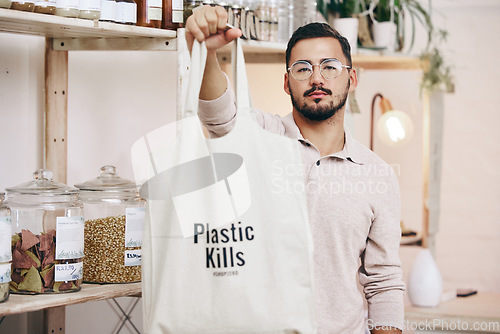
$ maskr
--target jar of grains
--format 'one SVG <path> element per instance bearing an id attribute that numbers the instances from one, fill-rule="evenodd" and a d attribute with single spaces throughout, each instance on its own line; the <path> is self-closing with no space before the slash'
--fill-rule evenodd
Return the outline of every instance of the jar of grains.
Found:
<path id="1" fill-rule="evenodd" d="M 12 271 L 11 292 L 28 294 L 73 292 L 80 290 L 83 278 L 84 228 L 83 205 L 78 199 L 78 189 L 53 181 L 53 174 L 50 170 L 40 169 L 33 173 L 34 179 L 29 182 L 7 189 L 7 203 L 11 210 L 12 226 L 13 230 L 12 241 Z"/>
<path id="2" fill-rule="evenodd" d="M 3 302 L 7 300 L 9 296 L 9 289 L 11 278 L 11 267 L 12 261 L 11 242 L 12 230 L 10 209 L 4 204 L 5 194 L 6 193 L 0 192 L 0 302 Z"/>
<path id="3" fill-rule="evenodd" d="M 98 283 L 117 283 L 136 282 L 141 280 L 141 256 L 142 232 L 145 216 L 145 201 L 139 195 L 136 184 L 117 175 L 115 167 L 107 165 L 100 168 L 100 175 L 96 178 L 75 186 L 80 189 L 80 198 L 84 205 L 85 215 L 85 247 L 84 270 L 84 281 Z"/>

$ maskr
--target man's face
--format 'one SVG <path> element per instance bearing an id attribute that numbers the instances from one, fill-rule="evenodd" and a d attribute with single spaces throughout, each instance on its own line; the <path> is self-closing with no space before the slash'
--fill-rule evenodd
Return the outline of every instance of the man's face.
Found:
<path id="1" fill-rule="evenodd" d="M 357 84 L 356 74 L 354 70 L 343 69 L 341 73 L 338 77 L 327 80 L 322 76 L 319 70 L 319 66 L 313 66 L 313 73 L 309 79 L 302 81 L 298 81 L 289 73 L 285 74 L 284 90 L 291 96 L 292 104 L 295 110 L 311 121 L 322 121 L 328 119 L 345 106 L 348 93 L 354 90 Z M 291 52 L 289 65 L 291 66 L 294 62 L 301 60 L 306 61 L 312 64 L 320 64 L 324 59 L 333 58 L 340 60 L 345 66 L 347 61 L 342 51 L 340 43 L 334 38 L 327 37 L 323 38 L 315 38 L 302 40 L 296 43 Z"/>

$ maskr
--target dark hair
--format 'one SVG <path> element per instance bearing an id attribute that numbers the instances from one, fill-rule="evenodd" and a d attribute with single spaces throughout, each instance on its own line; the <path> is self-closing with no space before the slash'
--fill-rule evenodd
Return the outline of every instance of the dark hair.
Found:
<path id="1" fill-rule="evenodd" d="M 298 28 L 293 34 L 290 39 L 287 46 L 286 53 L 286 68 L 289 69 L 289 63 L 290 59 L 291 51 L 295 44 L 301 40 L 314 38 L 331 37 L 337 39 L 340 43 L 343 53 L 347 59 L 347 65 L 351 66 L 352 62 L 350 49 L 350 45 L 347 39 L 344 37 L 337 31 L 327 24 L 318 22 L 313 22 Z"/>

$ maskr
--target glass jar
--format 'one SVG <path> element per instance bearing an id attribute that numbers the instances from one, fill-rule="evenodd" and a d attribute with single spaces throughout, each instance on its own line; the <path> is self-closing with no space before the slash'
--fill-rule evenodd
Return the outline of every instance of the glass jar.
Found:
<path id="1" fill-rule="evenodd" d="M 119 177 L 114 166 L 107 165 L 100 168 L 100 175 L 96 178 L 75 186 L 80 189 L 80 198 L 84 205 L 85 217 L 85 247 L 84 270 L 84 281 L 98 283 L 117 283 L 136 282 L 141 280 L 141 256 L 142 232 L 145 216 L 145 201 L 139 195 L 136 184 L 126 179 Z"/>
<path id="2" fill-rule="evenodd" d="M 79 0 L 56 0 L 56 9 L 55 14 L 59 16 L 77 18 L 79 15 L 80 9 L 79 4 Z"/>
<path id="3" fill-rule="evenodd" d="M 9 296 L 9 289 L 11 277 L 12 254 L 11 249 L 11 239 L 12 233 L 11 214 L 10 209 L 4 204 L 5 194 L 6 193 L 0 192 L 0 303 L 6 301 Z"/>
<path id="4" fill-rule="evenodd" d="M 101 0 L 100 6 L 101 5 L 100 21 L 109 22 L 116 22 L 116 18 L 117 4 L 115 0 Z"/>
<path id="5" fill-rule="evenodd" d="M 162 22 L 162 0 L 137 0 L 137 25 L 142 26 L 156 28 L 161 28 Z"/>
<path id="6" fill-rule="evenodd" d="M 35 7 L 34 12 L 38 13 L 49 14 L 55 14 L 56 6 L 56 1 L 54 0 L 44 0 L 42 1 L 38 1 L 35 3 Z"/>
<path id="7" fill-rule="evenodd" d="M 135 25 L 137 22 L 137 4 L 132 0 L 116 0 L 117 6 L 117 11 L 116 22 L 124 24 Z"/>
<path id="8" fill-rule="evenodd" d="M 99 20 L 100 19 L 101 9 L 101 1 L 99 0 L 80 0 L 80 4 L 79 5 L 80 7 L 79 18 L 95 20 Z"/>
<path id="9" fill-rule="evenodd" d="M 0 8 L 7 8 L 7 9 L 11 8 L 12 2 L 11 0 L 0 0 Z"/>
<path id="10" fill-rule="evenodd" d="M 52 181 L 53 174 L 50 170 L 40 169 L 33 173 L 33 180 L 29 182 L 7 189 L 7 203 L 11 210 L 13 234 L 12 239 L 12 255 L 13 253 L 11 292 L 27 294 L 72 292 L 80 290 L 83 277 L 84 231 L 83 204 L 78 200 L 78 194 L 77 189 Z"/>
<path id="11" fill-rule="evenodd" d="M 35 1 L 33 0 L 26 0 L 28 1 L 22 0 L 13 0 L 11 4 L 11 9 L 19 10 L 24 11 L 33 12 L 35 7 Z"/>

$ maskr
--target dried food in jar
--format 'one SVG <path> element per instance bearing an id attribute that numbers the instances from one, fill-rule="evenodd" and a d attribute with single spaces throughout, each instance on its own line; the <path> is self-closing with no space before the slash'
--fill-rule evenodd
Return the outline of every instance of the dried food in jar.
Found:
<path id="1" fill-rule="evenodd" d="M 12 9 L 24 11 L 33 12 L 35 7 L 35 3 L 31 1 L 15 0 L 17 1 L 12 1 L 11 8 Z"/>
<path id="2" fill-rule="evenodd" d="M 50 230 L 37 236 L 28 230 L 23 229 L 20 233 L 17 233 L 12 236 L 12 251 L 13 255 L 11 291 L 15 292 L 30 293 L 67 292 L 79 290 L 82 282 L 82 259 L 71 259 L 55 260 L 56 248 L 56 230 Z M 56 274 L 56 270 L 61 273 L 62 277 L 70 269 L 76 271 L 75 280 L 61 280 Z"/>
<path id="3" fill-rule="evenodd" d="M 55 0 L 46 0 L 42 1 L 38 1 L 35 3 L 35 7 L 34 12 L 38 13 L 54 15 L 55 14 L 56 6 Z"/>
<path id="4" fill-rule="evenodd" d="M 115 216 L 85 221 L 84 270 L 83 276 L 85 281 L 107 283 L 114 283 L 135 282 L 141 280 L 141 272 L 140 259 L 141 251 L 137 244 L 133 244 L 126 245 L 125 233 L 126 227 L 126 215 Z"/>

